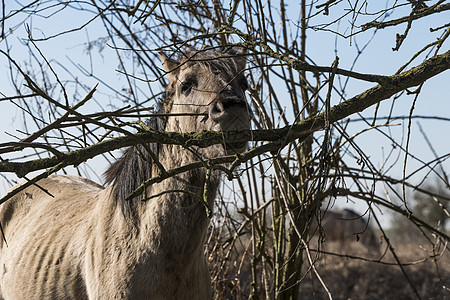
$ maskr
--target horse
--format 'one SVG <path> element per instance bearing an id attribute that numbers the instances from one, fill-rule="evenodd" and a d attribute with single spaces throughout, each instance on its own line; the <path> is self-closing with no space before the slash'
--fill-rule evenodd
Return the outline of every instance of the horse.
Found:
<path id="1" fill-rule="evenodd" d="M 52 175 L 21 191 L 0 207 L 0 220 L 6 241 L 0 241 L 0 299 L 212 299 L 210 275 L 204 251 L 204 246 L 209 220 L 205 208 L 205 202 L 212 209 L 221 177 L 221 170 L 205 166 L 188 171 L 147 186 L 143 193 L 127 198 L 145 181 L 165 171 L 194 162 L 246 151 L 248 142 L 212 145 L 205 148 L 153 143 L 134 146 L 126 149 L 121 157 L 113 163 L 105 173 L 106 187 L 84 178 L 66 175 Z M 158 115 L 147 122 L 150 129 L 169 132 L 234 131 L 250 129 L 250 111 L 245 95 L 247 84 L 244 72 L 247 59 L 236 51 L 223 52 L 216 50 L 191 50 L 175 59 L 160 53 L 169 80 L 163 97 L 158 104 Z"/>

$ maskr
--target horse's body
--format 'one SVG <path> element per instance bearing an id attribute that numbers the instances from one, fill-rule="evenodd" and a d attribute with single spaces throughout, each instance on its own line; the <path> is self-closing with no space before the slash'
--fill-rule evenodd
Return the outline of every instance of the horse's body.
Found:
<path id="1" fill-rule="evenodd" d="M 206 216 L 204 204 L 192 194 L 203 195 L 206 172 L 205 168 L 193 170 L 165 180 L 146 189 L 145 195 L 154 197 L 143 203 L 142 196 L 129 200 L 123 199 L 146 179 L 160 173 L 144 148 L 140 146 L 128 150 L 107 172 L 107 181 L 112 183 L 108 188 L 104 188 L 89 180 L 74 176 L 61 176 L 53 175 L 20 192 L 2 206 L 0 210 L 0 219 L 7 243 L 2 242 L 0 251 L 0 298 L 9 299 L 211 299 L 211 288 L 209 271 L 204 253 L 203 244 L 209 220 Z M 227 78 L 217 72 L 218 67 L 212 62 L 197 64 L 191 61 L 169 75 L 171 83 L 168 89 L 173 99 L 163 104 L 172 109 L 162 109 L 166 112 L 197 112 L 201 109 L 208 108 L 208 121 L 199 116 L 166 121 L 162 128 L 155 125 L 153 129 L 188 132 L 203 129 L 212 130 L 232 130 L 249 128 L 249 119 L 242 90 L 225 95 L 220 91 L 235 89 L 239 85 L 233 81 L 243 71 L 244 63 L 230 57 L 217 60 L 235 72 Z M 179 167 L 202 157 L 215 157 L 225 153 L 223 146 L 214 146 L 203 149 L 195 149 L 196 155 L 177 145 L 154 145 L 147 145 L 156 155 L 160 164 L 168 168 Z M 212 208 L 220 178 L 218 171 L 213 171 L 209 180 L 207 200 Z M 216 79 L 209 76 L 206 83 L 200 76 L 196 78 L 195 89 L 186 92 L 186 76 L 214 71 Z M 174 69 L 179 62 L 166 60 L 165 66 L 168 71 Z M 235 151 L 243 150 L 244 145 L 236 145 Z M 201 97 L 201 105 L 191 105 Z"/>
<path id="2" fill-rule="evenodd" d="M 166 295 L 175 299 L 206 299 L 210 292 L 209 274 L 203 272 L 207 267 L 202 248 L 202 230 L 207 224 L 203 217 L 203 226 L 196 230 L 183 232 L 191 236 L 177 236 L 175 227 L 173 232 L 162 232 L 161 226 L 155 226 L 158 221 L 174 222 L 177 220 L 158 220 L 152 216 L 154 209 L 163 217 L 164 213 L 158 205 L 165 205 L 170 211 L 175 208 L 167 203 L 156 203 L 167 199 L 156 199 L 148 209 L 149 220 L 155 220 L 154 224 L 148 223 L 146 228 L 136 228 L 123 218 L 122 212 L 117 209 L 112 209 L 109 200 L 110 188 L 104 189 L 93 183 L 79 177 L 67 176 L 51 176 L 39 182 L 40 186 L 50 192 L 54 197 L 50 196 L 37 187 L 28 188 L 26 192 L 8 202 L 2 210 L 0 217 L 4 224 L 8 247 L 3 244 L 1 253 L 2 261 L 2 296 L 7 299 L 159 299 L 158 295 Z M 185 215 L 185 227 L 188 223 L 193 216 Z M 185 249 L 192 245 L 193 249 Z"/>

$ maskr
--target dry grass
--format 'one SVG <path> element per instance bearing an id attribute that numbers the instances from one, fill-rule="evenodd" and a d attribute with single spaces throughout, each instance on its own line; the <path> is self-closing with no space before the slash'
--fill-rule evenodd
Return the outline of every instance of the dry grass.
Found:
<path id="1" fill-rule="evenodd" d="M 398 258 L 403 265 L 404 273 L 396 261 L 394 255 L 387 249 L 385 242 L 378 250 L 370 249 L 356 241 L 328 241 L 321 245 L 320 252 L 312 250 L 312 254 L 315 259 L 315 266 L 330 292 L 333 299 L 390 299 L 418 299 L 414 288 L 422 299 L 450 299 L 450 252 L 448 247 L 435 247 L 434 253 L 429 241 L 424 240 L 418 241 L 417 237 L 405 239 L 406 235 L 401 235 L 402 240 L 394 240 L 400 235 L 393 235 L 392 245 Z M 218 247 L 209 250 L 215 255 L 210 255 L 213 276 L 214 292 L 214 299 L 250 299 L 252 279 L 251 262 L 252 255 L 250 235 L 247 234 L 238 239 L 227 261 L 223 259 L 228 247 Z M 328 295 L 313 272 L 309 270 L 306 262 L 301 273 L 306 274 L 300 283 L 298 299 L 328 299 Z M 260 299 L 274 299 L 272 269 L 267 265 L 264 271 L 259 263 L 256 268 L 257 284 L 257 293 Z M 312 240 L 309 247 L 317 246 L 317 240 Z M 266 285 L 262 282 L 262 278 L 267 278 Z M 221 249 L 225 253 L 219 253 Z"/>
<path id="2" fill-rule="evenodd" d="M 434 255 L 430 249 L 418 243 L 398 243 L 394 245 L 397 256 L 403 264 L 416 263 L 404 267 L 405 272 L 409 278 L 411 285 L 399 266 L 395 264 L 395 258 L 388 251 L 381 261 L 385 263 L 393 263 L 394 265 L 383 264 L 370 261 L 332 255 L 321 255 L 317 265 L 318 270 L 334 299 L 417 299 L 412 284 L 422 299 L 450 299 L 450 254 L 447 249 L 434 260 L 430 258 L 420 262 L 416 262 Z M 328 299 L 326 292 L 321 286 L 318 280 L 314 275 L 308 274 L 301 284 L 300 299 Z M 331 252 L 362 256 L 369 259 L 380 259 L 380 254 L 369 253 L 369 251 L 356 243 L 344 248 L 338 244 L 328 245 L 325 250 Z"/>

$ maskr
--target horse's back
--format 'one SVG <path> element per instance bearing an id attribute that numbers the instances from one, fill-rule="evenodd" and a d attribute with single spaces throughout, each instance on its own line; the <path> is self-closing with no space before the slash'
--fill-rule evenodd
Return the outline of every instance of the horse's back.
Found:
<path id="1" fill-rule="evenodd" d="M 90 214 L 94 209 L 102 187 L 91 181 L 80 177 L 61 175 L 54 175 L 37 182 L 37 184 L 24 189 L 0 207 L 0 220 L 5 236 L 6 244 L 3 240 L 0 255 L 0 278 L 1 298 L 10 299 L 57 298 L 62 295 L 67 299 L 73 298 L 80 299 L 86 298 L 84 282 L 82 276 L 83 242 L 90 229 Z"/>
<path id="2" fill-rule="evenodd" d="M 20 219 L 26 216 L 33 207 L 40 207 L 50 205 L 56 201 L 71 194 L 75 195 L 77 194 L 81 195 L 90 191 L 98 191 L 102 189 L 102 187 L 93 181 L 77 176 L 59 175 L 53 175 L 39 181 L 34 185 L 32 185 L 21 191 L 15 195 L 10 199 L 0 206 L 0 219 L 3 229 L 6 228 L 11 220 Z M 10 188 L 8 193 L 14 190 L 20 186 L 26 183 L 26 180 Z"/>

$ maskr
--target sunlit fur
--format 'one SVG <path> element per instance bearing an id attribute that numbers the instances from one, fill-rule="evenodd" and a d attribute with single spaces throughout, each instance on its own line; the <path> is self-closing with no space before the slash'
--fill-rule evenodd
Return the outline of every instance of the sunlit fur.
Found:
<path id="1" fill-rule="evenodd" d="M 228 152 L 244 151 L 245 144 L 228 150 L 223 144 L 202 149 L 191 148 L 190 151 L 179 146 L 153 144 L 131 148 L 106 172 L 106 178 L 110 185 L 104 188 L 89 180 L 74 176 L 53 175 L 24 190 L 1 206 L 0 219 L 7 243 L 1 241 L 0 264 L 0 299 L 210 299 L 212 295 L 209 272 L 204 253 L 204 240 L 209 221 L 203 204 L 193 193 L 202 196 L 205 183 L 206 168 L 199 169 L 181 174 L 148 187 L 144 194 L 129 201 L 123 199 L 146 179 L 160 172 L 145 149 L 150 149 L 166 170 L 188 164 L 201 158 L 217 157 Z M 249 116 L 243 89 L 245 59 L 232 57 L 237 53 L 223 54 L 215 51 L 186 53 L 181 60 L 172 60 L 162 55 L 164 66 L 169 73 L 169 84 L 166 91 L 167 97 L 161 103 L 160 112 L 178 113 L 183 112 L 207 113 L 209 117 L 201 116 L 185 116 L 154 119 L 149 122 L 151 127 L 158 130 L 188 132 L 206 130 L 236 130 L 249 128 Z M 207 200 L 212 207 L 221 175 L 215 170 L 209 182 Z M 227 97 L 234 99 L 219 107 L 226 108 L 226 113 L 214 114 L 214 105 L 221 101 L 227 101 Z M 182 85 L 188 76 L 197 80 L 196 86 L 186 93 L 186 84 L 182 89 Z M 162 194 L 147 200 L 142 198 Z M 185 62 L 191 56 L 193 61 Z M 189 192 L 169 192 L 184 190 Z"/>

